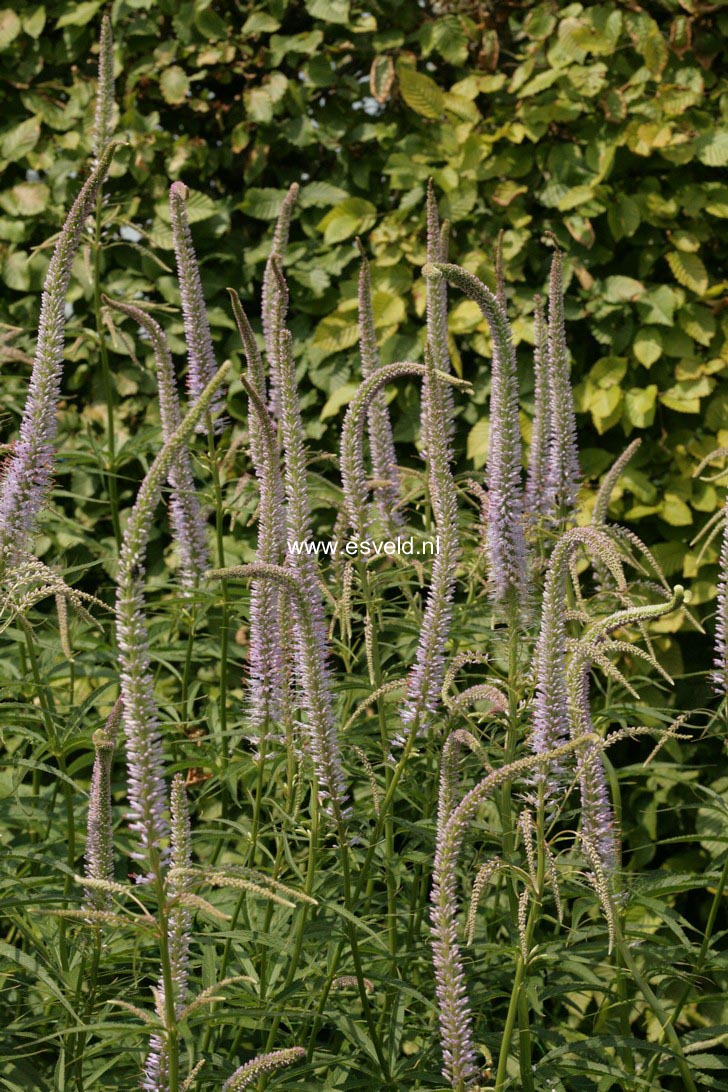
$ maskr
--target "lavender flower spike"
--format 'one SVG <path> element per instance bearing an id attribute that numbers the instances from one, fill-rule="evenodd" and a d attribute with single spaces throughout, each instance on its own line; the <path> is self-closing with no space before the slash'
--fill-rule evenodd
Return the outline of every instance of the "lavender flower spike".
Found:
<path id="1" fill-rule="evenodd" d="M 144 609 L 144 556 L 162 485 L 196 425 L 207 414 L 230 364 L 226 362 L 207 385 L 172 437 L 165 442 L 143 481 L 128 520 L 122 543 L 117 577 L 116 628 L 121 670 L 121 689 L 124 707 L 123 720 L 127 746 L 128 792 L 133 830 L 139 834 L 141 849 L 139 855 L 153 875 L 158 875 L 161 845 L 168 832 L 165 808 L 164 766 Z"/>
<path id="2" fill-rule="evenodd" d="M 184 323 L 188 362 L 187 384 L 190 400 L 197 399 L 216 371 L 216 363 L 198 264 L 188 220 L 186 205 L 190 190 L 182 181 L 175 181 L 169 191 L 170 213 Z M 221 404 L 219 395 L 210 407 L 213 414 L 219 411 Z M 196 431 L 205 432 L 206 426 L 202 421 Z M 218 420 L 218 432 L 222 426 Z"/>
<path id="3" fill-rule="evenodd" d="M 423 273 L 428 280 L 437 281 L 444 277 L 477 303 L 490 327 L 493 345 L 488 472 L 489 517 L 488 528 L 488 545 L 494 598 L 496 602 L 511 601 L 522 604 L 527 594 L 526 559 L 521 481 L 521 451 L 516 360 L 507 316 L 491 291 L 474 276 L 458 266 L 445 263 L 435 263 L 424 266 Z"/>
<path id="4" fill-rule="evenodd" d="M 380 392 L 373 399 L 368 410 L 368 429 L 373 475 L 381 484 L 375 486 L 374 495 L 383 521 L 391 526 L 403 526 L 402 514 L 396 508 L 401 496 L 400 477 L 393 440 L 391 422 L 384 394 Z M 377 345 L 372 304 L 371 274 L 368 261 L 361 241 L 356 239 L 361 258 L 358 289 L 360 348 L 363 378 L 367 378 L 382 366 Z"/>
<path id="5" fill-rule="evenodd" d="M 122 713 L 122 703 L 120 698 L 115 704 L 104 727 L 93 734 L 95 757 L 90 790 L 85 861 L 85 875 L 92 880 L 112 881 L 114 873 L 113 862 L 113 843 L 110 776 L 114 750 Z M 100 888 L 86 889 L 85 898 L 86 906 L 93 910 L 106 911 L 110 909 L 111 899 L 110 893 Z"/>
<path id="6" fill-rule="evenodd" d="M 174 994 L 172 1007 L 167 1005 L 164 979 L 160 978 L 157 989 L 156 1004 L 160 1018 L 167 1024 L 173 1010 L 175 1023 L 181 1018 L 188 995 L 189 960 L 191 922 L 190 907 L 178 899 L 190 890 L 191 842 L 189 811 L 183 774 L 176 773 L 172 782 L 170 803 L 172 848 L 167 890 L 171 904 L 167 917 L 167 945 L 172 986 Z M 151 1038 L 141 1086 L 147 1092 L 163 1092 L 168 1086 L 168 1053 L 166 1040 L 160 1034 Z"/>
<path id="7" fill-rule="evenodd" d="M 575 508 L 578 485 L 580 477 L 576 425 L 569 371 L 569 360 L 565 334 L 563 287 L 563 255 L 557 248 L 552 259 L 550 276 L 547 349 L 548 379 L 551 393 L 550 408 L 550 430 L 547 488 L 549 510 L 561 522 L 570 520 Z"/>
<path id="8" fill-rule="evenodd" d="M 714 671 L 712 675 L 712 683 L 716 692 L 723 695 L 728 695 L 728 498 L 725 507 L 725 517 L 719 562 L 719 572 L 717 596 L 716 625 L 714 643 Z"/>
<path id="9" fill-rule="evenodd" d="M 427 409 L 426 422 L 427 431 L 426 444 L 428 482 L 432 507 L 439 544 L 439 551 L 433 561 L 431 581 L 421 627 L 415 662 L 408 679 L 406 700 L 402 714 L 403 723 L 420 723 L 434 715 L 440 702 L 445 672 L 445 654 L 452 618 L 452 601 L 455 589 L 457 567 L 461 552 L 458 528 L 457 495 L 450 467 L 451 453 L 448 435 L 448 419 L 443 387 L 439 380 L 428 345 L 426 349 L 427 375 L 425 380 Z"/>
<path id="10" fill-rule="evenodd" d="M 305 1059 L 306 1051 L 299 1047 L 293 1047 L 258 1056 L 237 1069 L 233 1075 L 225 1082 L 222 1092 L 241 1092 L 252 1085 L 259 1076 L 263 1075 Z"/>
<path id="11" fill-rule="evenodd" d="M 236 293 L 229 289 L 234 314 L 243 345 L 247 363 L 247 378 L 243 379 L 249 398 L 249 427 L 251 454 L 260 494 L 257 561 L 282 565 L 285 555 L 285 524 L 284 491 L 280 465 L 280 445 L 267 408 L 267 390 L 261 357 L 249 322 Z M 255 581 L 251 587 L 250 611 L 249 662 L 250 673 L 249 704 L 250 721 L 260 740 L 269 737 L 271 723 L 287 718 L 289 711 L 289 687 L 284 656 L 284 598 L 279 587 L 269 581 Z"/>
<path id="12" fill-rule="evenodd" d="M 180 555 L 182 584 L 186 587 L 195 587 L 211 563 L 205 527 L 195 489 L 192 465 L 187 447 L 183 447 L 169 474 L 169 482 L 172 492 L 170 503 L 170 516 L 175 539 Z M 181 423 L 181 413 L 173 363 L 165 334 L 157 322 L 141 308 L 102 296 L 105 303 L 135 321 L 149 336 L 155 356 L 163 437 L 165 441 L 170 439 Z"/>
<path id="13" fill-rule="evenodd" d="M 117 144 L 107 146 L 76 199 L 63 226 L 48 267 L 43 290 L 38 335 L 29 390 L 20 428 L 20 436 L 3 468 L 0 484 L 0 566 L 16 557 L 26 549 L 49 488 L 53 471 L 57 408 L 62 370 L 65 321 L 65 300 L 73 263 L 86 219 L 93 209 L 96 195 L 106 175 Z"/>
<path id="14" fill-rule="evenodd" d="M 110 15 L 106 12 L 103 17 L 99 42 L 98 83 L 92 137 L 92 151 L 94 163 L 98 162 L 103 151 L 113 135 L 113 122 L 115 105 L 114 98 L 114 70 L 113 41 Z"/>
<path id="15" fill-rule="evenodd" d="M 550 403 L 550 387 L 547 369 L 547 351 L 546 328 L 543 299 L 537 295 L 534 299 L 534 325 L 535 329 L 534 368 L 535 385 L 534 390 L 535 407 L 532 428 L 527 480 L 525 495 L 527 513 L 531 516 L 545 515 L 548 509 L 547 492 L 547 479 L 551 412 Z"/>
<path id="16" fill-rule="evenodd" d="M 281 273 L 281 262 L 288 244 L 291 219 L 299 191 L 298 183 L 293 183 L 282 203 L 274 231 L 270 254 L 265 267 L 262 290 L 262 321 L 265 349 L 270 371 L 270 410 L 277 419 L 281 411 L 279 391 L 281 383 L 279 354 L 281 333 L 284 328 L 288 306 L 288 290 Z"/>

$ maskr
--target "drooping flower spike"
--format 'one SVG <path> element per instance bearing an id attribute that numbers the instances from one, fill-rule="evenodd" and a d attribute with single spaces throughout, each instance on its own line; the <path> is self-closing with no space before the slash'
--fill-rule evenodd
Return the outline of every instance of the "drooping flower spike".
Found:
<path id="1" fill-rule="evenodd" d="M 524 604 L 527 594 L 523 499 L 521 481 L 521 448 L 516 361 L 508 319 L 496 298 L 479 279 L 458 266 L 445 263 L 435 263 L 424 266 L 423 273 L 426 279 L 437 281 L 443 277 L 477 303 L 490 327 L 493 346 L 489 445 L 487 471 L 489 504 L 488 531 L 487 539 L 494 599 L 501 604 L 507 601 Z"/>
<path id="2" fill-rule="evenodd" d="M 182 585 L 186 587 L 195 587 L 211 564 L 205 524 L 197 497 L 189 452 L 186 446 L 180 450 L 178 457 L 170 468 L 169 483 L 171 488 L 170 513 L 173 532 L 179 553 Z M 155 359 L 163 439 L 168 441 L 178 428 L 182 418 L 173 362 L 165 334 L 159 325 L 149 314 L 138 307 L 102 296 L 103 301 L 109 306 L 135 321 L 149 336 Z"/>
<path id="3" fill-rule="evenodd" d="M 249 1087 L 263 1075 L 305 1059 L 306 1051 L 299 1047 L 293 1047 L 258 1056 L 237 1069 L 224 1085 L 222 1092 L 240 1092 Z"/>
<path id="4" fill-rule="evenodd" d="M 601 482 L 592 514 L 592 525 L 597 526 L 607 524 L 608 510 L 614 488 L 625 469 L 640 447 L 642 442 L 640 438 L 636 438 L 627 447 L 611 467 Z"/>
<path id="5" fill-rule="evenodd" d="M 128 792 L 132 828 L 139 836 L 140 848 L 136 855 L 145 865 L 149 874 L 159 874 L 161 845 L 168 832 L 163 752 L 155 697 L 144 605 L 144 559 L 150 532 L 162 485 L 196 425 L 210 413 L 220 385 L 230 366 L 226 361 L 207 385 L 174 434 L 164 444 L 143 481 L 128 520 L 122 543 L 117 576 L 116 629 L 121 671 L 121 692 L 123 700 L 123 722 L 127 746 Z"/>
<path id="6" fill-rule="evenodd" d="M 397 527 L 402 525 L 403 519 L 397 506 L 401 498 L 400 474 L 397 464 L 389 412 L 383 392 L 379 392 L 371 401 L 368 411 L 368 430 L 373 476 L 380 483 L 374 486 L 374 494 L 381 518 L 385 525 Z M 361 241 L 357 238 L 356 242 L 361 258 L 358 288 L 359 343 L 363 377 L 366 379 L 381 367 L 381 362 L 376 337 L 372 301 L 371 275 L 368 260 Z"/>
<path id="7" fill-rule="evenodd" d="M 197 257 L 195 251 L 187 212 L 188 188 L 182 181 L 175 181 L 170 188 L 169 195 L 170 215 L 184 325 L 188 361 L 187 386 L 190 400 L 195 401 L 216 372 L 217 367 Z M 219 392 L 209 410 L 213 414 L 218 413 L 221 407 Z M 195 431 L 206 432 L 206 424 L 202 421 Z M 216 426 L 218 431 L 225 425 L 219 418 Z"/>
<path id="8" fill-rule="evenodd" d="M 54 445 L 57 427 L 56 417 L 63 363 L 66 297 L 73 262 L 79 246 L 85 221 L 93 209 L 97 193 L 106 175 L 117 145 L 111 144 L 104 150 L 72 206 L 55 246 L 47 271 L 41 301 L 41 309 L 37 341 L 29 389 L 20 427 L 20 435 L 4 465 L 0 482 L 0 567 L 10 563 L 27 549 L 51 482 L 55 458 Z"/>

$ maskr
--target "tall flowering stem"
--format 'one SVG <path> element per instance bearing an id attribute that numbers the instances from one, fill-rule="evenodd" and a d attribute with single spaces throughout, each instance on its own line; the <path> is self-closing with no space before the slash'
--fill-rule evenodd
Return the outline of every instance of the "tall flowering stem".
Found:
<path id="1" fill-rule="evenodd" d="M 714 646 L 714 671 L 712 675 L 713 686 L 717 693 L 728 696 L 728 498 L 725 505 L 725 514 L 719 561 L 719 571 Z"/>
<path id="2" fill-rule="evenodd" d="M 93 210 L 96 195 L 106 175 L 117 145 L 107 145 L 71 208 L 54 249 L 44 282 L 38 335 L 29 391 L 20 427 L 20 436 L 5 464 L 0 482 L 0 567 L 16 559 L 28 546 L 51 483 L 55 458 L 54 444 L 57 427 L 56 417 L 63 363 L 66 295 L 70 279 L 73 261 L 79 246 L 85 221 Z"/>
<path id="3" fill-rule="evenodd" d="M 526 489 L 525 493 L 526 507 L 529 516 L 534 517 L 545 515 L 548 509 L 547 482 L 551 413 L 550 400 L 550 387 L 547 363 L 547 347 L 545 314 L 542 296 L 536 295 L 534 299 L 534 330 L 535 334 L 534 357 L 534 418 L 533 416 Z"/>
<path id="4" fill-rule="evenodd" d="M 456 265 L 445 263 L 428 263 L 423 270 L 424 277 L 436 283 L 443 277 L 477 303 L 490 327 L 493 345 L 488 473 L 489 514 L 487 539 L 494 599 L 500 603 L 509 601 L 521 604 L 526 600 L 526 550 L 524 534 L 524 516 L 521 480 L 521 448 L 516 361 L 508 319 L 497 299 L 479 279 Z"/>
<path id="5" fill-rule="evenodd" d="M 563 254 L 557 249 L 553 256 L 550 273 L 547 346 L 548 376 L 550 391 L 550 432 L 547 477 L 547 492 L 549 509 L 561 523 L 571 521 L 576 505 L 576 497 L 580 477 L 576 423 L 569 371 L 569 358 L 565 333 L 563 282 Z"/>
<path id="6" fill-rule="evenodd" d="M 613 490 L 625 469 L 636 453 L 641 445 L 641 439 L 637 438 L 631 442 L 614 463 L 605 476 L 600 486 L 592 514 L 592 524 L 596 526 L 606 525 L 608 517 L 608 510 Z"/>
<path id="7" fill-rule="evenodd" d="M 138 854 L 150 874 L 159 876 L 162 843 L 168 833 L 163 756 L 144 609 L 144 558 L 151 528 L 162 485 L 195 427 L 208 413 L 229 366 L 226 362 L 207 385 L 176 431 L 164 444 L 143 481 L 129 517 L 123 540 L 117 577 L 116 628 L 121 670 L 121 691 L 123 702 L 123 722 L 127 745 L 128 789 L 132 828 L 139 835 L 140 849 Z"/>
<path id="8" fill-rule="evenodd" d="M 549 752 L 520 759 L 488 774 L 456 804 L 453 798 L 453 774 L 451 757 L 443 758 L 431 902 L 431 929 L 444 1077 L 454 1092 L 463 1092 L 475 1084 L 477 1077 L 472 1015 L 468 1000 L 464 963 L 458 937 L 457 870 L 462 844 L 482 804 L 499 788 L 550 763 L 557 763 L 589 740 L 582 736 L 575 740 L 570 740 Z M 587 737 L 600 746 L 599 737 Z"/>
<path id="9" fill-rule="evenodd" d="M 205 522 L 202 516 L 195 488 L 192 465 L 188 449 L 185 445 L 169 471 L 169 484 L 171 488 L 170 513 L 174 536 L 180 554 L 182 582 L 185 587 L 195 587 L 210 565 Z M 104 297 L 104 302 L 137 323 L 149 336 L 155 358 L 163 439 L 168 441 L 180 426 L 182 418 L 172 358 L 164 331 L 150 315 L 139 307 Z"/>
<path id="10" fill-rule="evenodd" d="M 299 184 L 293 183 L 282 203 L 275 227 L 270 254 L 265 267 L 262 290 L 262 321 L 265 350 L 269 365 L 271 380 L 269 396 L 271 412 L 278 418 L 280 411 L 279 395 L 280 381 L 279 370 L 280 366 L 279 355 L 281 332 L 284 328 L 288 306 L 288 292 L 280 271 L 280 264 L 287 248 L 292 216 L 299 193 Z"/>
<path id="11" fill-rule="evenodd" d="M 373 475 L 380 484 L 375 485 L 374 494 L 383 522 L 391 526 L 401 526 L 403 522 L 401 514 L 396 507 L 400 499 L 401 489 L 399 469 L 397 464 L 389 412 L 383 392 L 379 392 L 373 397 L 368 410 L 368 429 Z M 372 303 L 371 273 L 368 260 L 361 242 L 357 238 L 357 244 L 361 257 L 358 287 L 360 350 L 363 378 L 367 378 L 382 367 L 377 344 Z"/>
<path id="12" fill-rule="evenodd" d="M 122 715 L 122 702 L 120 698 L 115 704 L 107 720 L 105 727 L 95 732 L 93 739 L 95 754 L 90 790 L 85 861 L 85 875 L 92 880 L 112 881 L 114 876 L 113 853 L 113 836 L 111 802 L 111 770 L 115 746 Z M 110 909 L 111 893 L 95 886 L 86 890 L 85 897 L 86 904 L 90 909 L 104 911 Z"/>
<path id="13" fill-rule="evenodd" d="M 285 558 L 285 512 L 283 480 L 280 465 L 281 453 L 277 435 L 267 408 L 267 390 L 262 360 L 248 319 L 236 293 L 229 289 L 234 314 L 242 341 L 247 364 L 247 377 L 243 380 L 249 399 L 249 429 L 252 460 L 260 494 L 257 560 L 269 564 L 282 564 Z M 250 686 L 249 691 L 249 708 L 251 724 L 261 741 L 269 736 L 271 723 L 288 717 L 290 702 L 289 686 L 283 649 L 285 599 L 275 582 L 254 580 L 251 586 L 249 653 Z"/>
<path id="14" fill-rule="evenodd" d="M 426 441 L 428 484 L 439 549 L 433 561 L 431 582 L 421 626 L 415 662 L 408 679 L 407 696 L 402 715 L 404 723 L 420 723 L 435 714 L 440 703 L 445 671 L 445 654 L 452 618 L 452 604 L 456 583 L 456 571 L 461 552 L 457 521 L 457 495 L 450 467 L 451 453 L 448 437 L 448 419 L 443 387 L 428 346 L 426 350 L 427 371 L 425 382 L 427 410 L 426 421 L 427 434 Z"/>
<path id="15" fill-rule="evenodd" d="M 167 905 L 166 922 L 166 952 L 167 974 L 163 973 L 158 984 L 156 1002 L 159 1017 L 166 1026 L 166 1036 L 152 1036 L 142 1079 L 142 1088 L 147 1092 L 166 1092 L 170 1084 L 170 1037 L 175 1040 L 177 1033 L 177 1024 L 183 1013 L 188 993 L 190 938 L 192 917 L 190 907 L 182 900 L 189 891 L 192 859 L 189 810 L 183 774 L 178 773 L 173 778 L 170 797 L 171 829 L 171 859 L 166 887 Z M 173 990 L 172 997 L 167 996 L 170 984 Z"/>
<path id="16" fill-rule="evenodd" d="M 182 181 L 172 183 L 169 194 L 170 214 L 184 324 L 188 361 L 187 383 L 190 399 L 196 400 L 216 372 L 216 363 L 197 258 L 194 247 L 186 206 L 190 191 Z M 221 404 L 219 394 L 210 408 L 213 414 L 220 410 Z M 201 422 L 196 431 L 205 432 L 205 424 Z"/>
<path id="17" fill-rule="evenodd" d="M 285 589 L 293 599 L 297 621 L 295 629 L 296 644 L 295 651 L 296 666 L 299 677 L 302 701 L 307 717 L 308 748 L 317 777 L 319 798 L 337 824 L 341 825 L 348 815 L 345 785 L 328 671 L 321 669 L 319 618 L 309 598 L 307 585 L 299 573 L 286 567 L 257 562 L 252 564 L 211 571 L 208 575 L 212 578 L 222 579 L 240 577 L 272 581 Z"/>

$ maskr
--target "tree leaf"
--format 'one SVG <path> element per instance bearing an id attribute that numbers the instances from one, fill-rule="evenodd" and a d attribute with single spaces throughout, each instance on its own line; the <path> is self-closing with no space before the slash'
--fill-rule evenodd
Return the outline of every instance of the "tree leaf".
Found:
<path id="1" fill-rule="evenodd" d="M 690 289 L 698 295 L 702 295 L 707 291 L 709 280 L 706 268 L 700 257 L 696 254 L 674 250 L 667 254 L 667 261 L 678 283 Z"/>
<path id="2" fill-rule="evenodd" d="M 328 213 L 320 222 L 318 228 L 324 230 L 324 240 L 326 244 L 336 243 L 369 230 L 374 224 L 376 220 L 376 206 L 367 200 L 359 197 L 348 197 Z"/>
<path id="3" fill-rule="evenodd" d="M 160 77 L 160 88 L 165 101 L 172 105 L 180 104 L 185 101 L 190 87 L 188 78 L 184 70 L 179 65 L 173 65 L 163 71 Z"/>
<path id="4" fill-rule="evenodd" d="M 635 357 L 642 365 L 648 368 L 661 356 L 663 351 L 662 336 L 658 327 L 652 326 L 645 326 L 637 332 L 632 346 Z"/>
<path id="5" fill-rule="evenodd" d="M 4 51 L 15 39 L 21 31 L 21 21 L 12 9 L 4 9 L 0 11 L 0 51 Z"/>
<path id="6" fill-rule="evenodd" d="M 56 23 L 56 29 L 68 26 L 85 26 L 94 18 L 101 7 L 103 6 L 104 0 L 84 0 L 80 3 L 71 3 L 68 11 L 59 18 Z"/>
<path id="7" fill-rule="evenodd" d="M 374 57 L 371 67 L 369 83 L 372 96 L 381 104 L 389 99 L 395 76 L 394 64 L 391 57 L 387 55 Z"/>
<path id="8" fill-rule="evenodd" d="M 443 116 L 445 104 L 443 93 L 433 79 L 408 66 L 401 64 L 396 67 L 400 91 L 405 102 L 412 110 L 424 117 L 437 120 Z"/>

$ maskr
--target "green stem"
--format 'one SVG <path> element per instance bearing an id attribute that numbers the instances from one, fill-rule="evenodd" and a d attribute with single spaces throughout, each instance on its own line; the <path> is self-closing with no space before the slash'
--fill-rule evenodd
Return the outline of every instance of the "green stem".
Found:
<path id="1" fill-rule="evenodd" d="M 116 449 L 114 407 L 114 397 L 105 335 L 103 327 L 101 296 L 101 256 L 102 252 L 101 235 L 103 204 L 103 196 L 100 189 L 96 201 L 93 256 L 94 302 L 94 315 L 100 352 L 102 383 L 106 405 L 107 443 L 107 482 L 114 535 L 118 550 L 121 544 L 121 534 L 116 469 Z"/>

